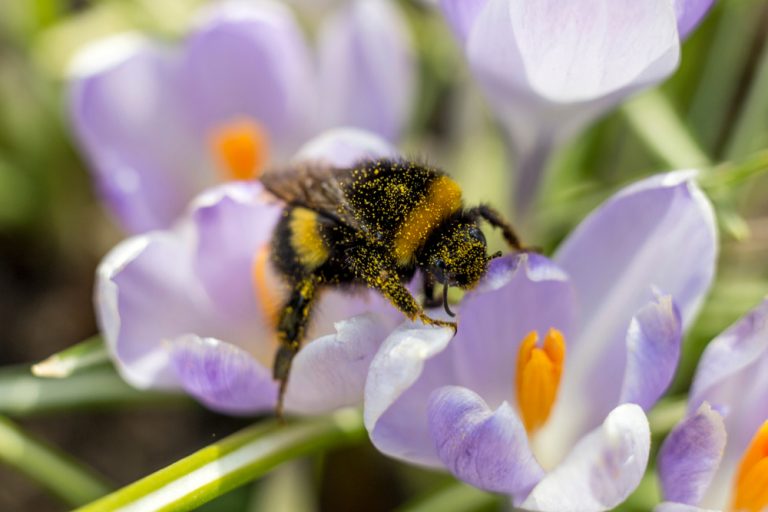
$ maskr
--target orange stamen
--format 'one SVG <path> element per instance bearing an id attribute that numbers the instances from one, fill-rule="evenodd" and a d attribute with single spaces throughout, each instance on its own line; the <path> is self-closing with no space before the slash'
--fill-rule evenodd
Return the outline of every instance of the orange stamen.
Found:
<path id="1" fill-rule="evenodd" d="M 266 244 L 258 250 L 255 255 L 252 266 L 252 275 L 253 287 L 263 315 L 274 327 L 276 324 L 279 305 L 279 299 L 274 286 L 270 286 L 268 268 L 270 251 Z"/>
<path id="2" fill-rule="evenodd" d="M 768 509 L 768 420 L 758 430 L 744 454 L 738 469 L 734 487 L 733 503 L 731 509 L 740 512 L 759 512 Z"/>
<path id="3" fill-rule="evenodd" d="M 522 342 L 518 354 L 516 380 L 517 402 L 527 433 L 532 434 L 546 422 L 556 399 L 560 383 L 565 356 L 565 342 L 563 334 L 552 327 L 546 334 L 542 347 L 537 346 L 539 337 L 536 331 L 529 332 Z"/>
<path id="4" fill-rule="evenodd" d="M 269 141 L 267 132 L 261 124 L 249 119 L 238 119 L 225 124 L 215 129 L 210 138 L 211 150 L 219 164 L 224 180 L 249 180 L 257 178 L 261 173 L 267 163 L 269 155 Z"/>

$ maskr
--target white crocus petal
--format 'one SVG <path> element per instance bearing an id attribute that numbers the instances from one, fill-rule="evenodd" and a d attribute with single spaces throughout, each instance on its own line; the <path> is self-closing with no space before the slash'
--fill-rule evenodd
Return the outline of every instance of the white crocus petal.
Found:
<path id="1" fill-rule="evenodd" d="M 406 22 L 396 3 L 389 0 L 358 0 L 348 3 L 334 16 L 327 19 L 320 32 L 319 44 L 321 107 L 325 127 L 354 126 L 369 130 L 389 140 L 397 140 L 401 136 L 413 110 L 412 106 L 416 90 L 416 67 L 410 35 Z"/>
<path id="2" fill-rule="evenodd" d="M 689 171 L 677 171 L 643 180 L 619 192 L 590 214 L 558 248 L 555 260 L 570 276 L 578 297 L 582 322 L 569 346 L 574 347 L 565 368 L 559 397 L 549 421 L 538 435 L 537 442 L 547 453 L 547 461 L 556 462 L 573 442 L 591 428 L 619 402 L 627 357 L 626 335 L 633 315 L 652 299 L 654 289 L 662 290 L 673 298 L 681 316 L 683 333 L 690 326 L 713 279 L 718 250 L 718 236 L 712 206 L 692 178 L 694 174 Z"/>
<path id="3" fill-rule="evenodd" d="M 406 322 L 386 339 L 370 366 L 365 388 L 364 422 L 372 441 L 377 448 L 388 455 L 415 463 L 441 467 L 440 463 L 429 432 L 427 408 L 430 394 L 438 387 L 450 383 L 453 379 L 445 374 L 444 363 L 450 366 L 450 360 L 444 362 L 440 356 L 450 357 L 445 351 L 454 334 L 450 328 L 435 328 Z"/>
<path id="4" fill-rule="evenodd" d="M 349 167 L 363 159 L 396 158 L 399 154 L 395 147 L 381 137 L 366 131 L 354 128 L 339 128 L 324 132 L 311 140 L 301 147 L 292 160 L 298 162 L 315 160 L 339 167 Z"/>
<path id="5" fill-rule="evenodd" d="M 199 314 L 203 300 L 200 288 L 189 282 L 190 262 L 181 238 L 168 233 L 156 232 L 126 240 L 114 248 L 103 260 L 97 270 L 94 301 L 100 328 L 121 376 L 136 388 L 178 389 L 179 385 L 161 341 L 178 336 L 179 323 L 200 327 L 205 320 Z"/>
<path id="6" fill-rule="evenodd" d="M 701 508 L 696 506 L 689 505 L 680 503 L 669 502 L 665 502 L 660 504 L 654 508 L 654 512 L 723 512 L 719 510 Z"/>
<path id="7" fill-rule="evenodd" d="M 674 11 L 670 0 L 611 0 L 511 2 L 507 0 L 489 0 L 475 18 L 467 40 L 467 56 L 471 66 L 502 120 L 511 129 L 514 146 L 524 155 L 541 143 L 541 138 L 560 141 L 572 134 L 585 123 L 629 94 L 667 76 L 676 68 L 679 58 L 679 42 Z"/>
<path id="8" fill-rule="evenodd" d="M 365 381 L 370 363 L 382 342 L 395 326 L 394 322 L 385 316 L 369 313 L 338 322 L 335 324 L 336 333 L 322 337 L 309 343 L 297 355 L 294 361 L 286 395 L 286 409 L 308 415 L 331 411 L 342 407 L 356 405 L 362 403 Z"/>
<path id="9" fill-rule="evenodd" d="M 634 404 L 623 404 L 612 411 L 602 425 L 580 440 L 565 460 L 551 471 L 534 489 L 521 505 L 523 509 L 547 512 L 575 512 L 608 510 L 623 502 L 639 484 L 647 466 L 651 441 L 648 421 L 642 409 Z"/>

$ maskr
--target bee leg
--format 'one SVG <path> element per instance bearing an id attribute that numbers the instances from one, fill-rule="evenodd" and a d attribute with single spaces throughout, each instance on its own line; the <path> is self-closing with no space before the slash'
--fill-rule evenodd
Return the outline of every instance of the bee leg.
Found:
<path id="1" fill-rule="evenodd" d="M 442 306 L 442 296 L 435 296 L 435 279 L 431 274 L 423 273 L 423 288 L 424 298 L 422 305 L 424 309 L 436 308 Z"/>
<path id="2" fill-rule="evenodd" d="M 273 378 L 279 382 L 279 386 L 276 409 L 276 416 L 282 420 L 283 414 L 284 397 L 293 359 L 300 348 L 305 335 L 306 327 L 308 323 L 310 312 L 316 296 L 320 280 L 317 276 L 311 275 L 296 282 L 289 298 L 282 310 L 277 324 L 277 336 L 280 344 L 275 357 L 273 369 Z"/>
<path id="3" fill-rule="evenodd" d="M 418 316 L 419 320 L 426 325 L 441 327 L 448 327 L 452 329 L 454 334 L 456 334 L 458 327 L 457 322 L 446 321 L 432 318 L 421 312 Z"/>
<path id="4" fill-rule="evenodd" d="M 485 220 L 494 227 L 500 229 L 505 240 L 514 250 L 519 251 L 527 250 L 521 243 L 519 238 L 510 224 L 503 217 L 498 211 L 487 205 L 480 205 L 470 209 L 468 213 L 472 218 L 476 219 L 481 218 Z"/>
<path id="5" fill-rule="evenodd" d="M 457 329 L 457 323 L 434 319 L 426 315 L 421 307 L 401 281 L 394 266 L 388 266 L 385 260 L 375 253 L 364 250 L 349 254 L 348 262 L 358 278 L 365 282 L 368 286 L 377 290 L 389 300 L 394 306 L 411 320 L 420 319 L 424 324 L 444 327 L 451 327 L 455 333 Z M 376 261 L 376 265 L 371 263 Z"/>

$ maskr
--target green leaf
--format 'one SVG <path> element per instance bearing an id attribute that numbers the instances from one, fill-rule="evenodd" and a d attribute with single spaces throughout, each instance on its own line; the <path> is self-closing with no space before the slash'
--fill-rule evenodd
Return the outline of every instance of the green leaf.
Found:
<path id="1" fill-rule="evenodd" d="M 688 124 L 692 126 L 704 146 L 712 152 L 716 150 L 726 129 L 733 104 L 740 92 L 740 79 L 749 63 L 752 48 L 752 43 L 764 20 L 759 11 L 762 7 L 758 1 L 729 1 L 719 2 L 716 8 L 720 14 L 714 36 L 707 54 L 706 64 L 701 76 L 692 92 L 693 98 L 687 117 Z"/>
<path id="2" fill-rule="evenodd" d="M 731 132 L 732 134 L 728 142 L 725 153 L 726 158 L 731 159 L 739 158 L 748 153 L 768 146 L 768 43 L 765 43 L 759 61 L 756 66 L 756 73 L 747 96 L 741 107 L 738 119 Z"/>
<path id="3" fill-rule="evenodd" d="M 20 471 L 71 506 L 80 506 L 108 493 L 111 486 L 106 483 L 102 477 L 61 451 L 34 438 L 6 418 L 0 417 L 0 460 Z"/>
<path id="4" fill-rule="evenodd" d="M 111 511 L 125 506 L 137 510 L 190 510 L 263 475 L 284 461 L 316 452 L 359 442 L 366 438 L 360 411 L 345 409 L 328 416 L 309 419 L 283 425 L 270 421 L 253 426 L 205 448 L 163 469 L 82 508 L 81 512 Z"/>
<path id="5" fill-rule="evenodd" d="M 698 168 L 711 165 L 711 160 L 703 150 L 664 93 L 658 90 L 652 90 L 637 97 L 623 106 L 623 112 L 633 130 L 653 153 L 672 169 Z"/>
<path id="6" fill-rule="evenodd" d="M 51 356 L 43 361 L 32 366 L 31 371 L 36 377 L 51 378 L 61 378 L 68 377 L 80 371 L 109 363 L 110 359 L 102 338 L 97 335 Z"/>
<path id="7" fill-rule="evenodd" d="M 494 510 L 503 510 L 507 499 L 499 495 L 486 492 L 461 482 L 455 482 L 429 495 L 418 499 L 400 508 L 399 512 L 476 512 Z"/>
<path id="8" fill-rule="evenodd" d="M 111 366 L 102 366 L 81 371 L 69 377 L 58 379 L 42 378 L 32 375 L 27 366 L 4 368 L 0 372 L 0 414 L 20 416 L 63 410 L 69 411 L 74 408 L 113 407 L 133 405 L 180 403 L 192 403 L 190 399 L 182 395 L 137 390 L 126 384 Z"/>

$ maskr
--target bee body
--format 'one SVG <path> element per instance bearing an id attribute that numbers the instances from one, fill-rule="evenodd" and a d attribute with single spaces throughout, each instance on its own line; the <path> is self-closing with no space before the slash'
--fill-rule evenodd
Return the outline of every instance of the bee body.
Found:
<path id="1" fill-rule="evenodd" d="M 315 299 L 322 288 L 330 286 L 361 285 L 376 289 L 407 317 L 438 325 L 449 325 L 455 329 L 457 324 L 429 318 L 404 285 L 419 269 L 424 275 L 425 300 L 434 305 L 433 288 L 436 281 L 444 285 L 444 294 L 448 286 L 472 288 L 486 271 L 488 260 L 485 239 L 477 224 L 480 217 L 503 229 L 506 239 L 517 249 L 521 248 L 514 233 L 495 211 L 485 206 L 465 210 L 458 184 L 439 170 L 404 160 L 369 160 L 348 169 L 333 168 L 314 164 L 296 167 L 264 176 L 262 181 L 267 189 L 287 203 L 273 236 L 272 256 L 275 267 L 289 283 L 292 290 L 280 314 L 277 329 L 280 346 L 275 362 L 274 376 L 281 384 L 278 405 L 279 414 L 292 359 L 299 350 Z"/>

